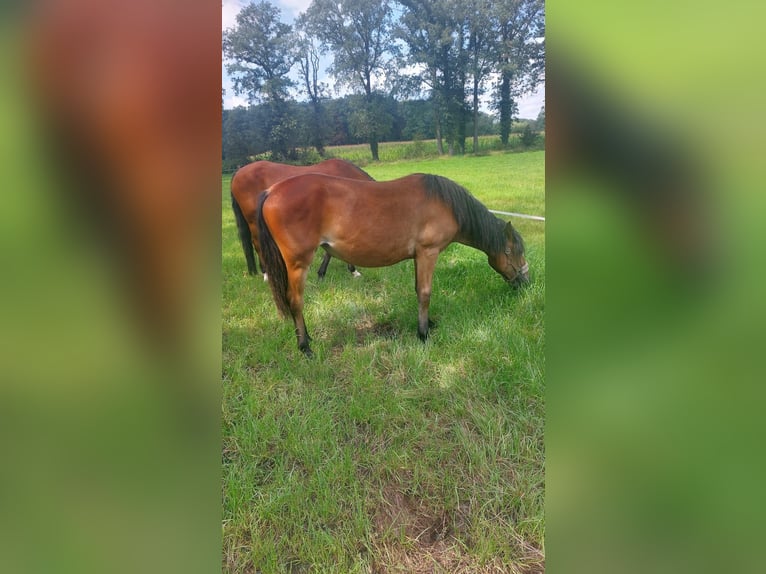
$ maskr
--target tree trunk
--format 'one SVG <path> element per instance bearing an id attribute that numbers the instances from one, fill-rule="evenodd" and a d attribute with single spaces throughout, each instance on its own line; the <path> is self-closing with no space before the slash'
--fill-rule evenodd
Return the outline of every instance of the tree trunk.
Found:
<path id="1" fill-rule="evenodd" d="M 458 109 L 457 142 L 457 147 L 459 155 L 464 155 L 465 151 L 466 131 L 468 115 L 468 111 L 464 101 L 464 96 Z"/>
<path id="2" fill-rule="evenodd" d="M 379 161 L 379 147 L 378 142 L 376 137 L 373 137 L 369 142 L 373 161 Z"/>
<path id="3" fill-rule="evenodd" d="M 313 140 L 313 144 L 318 154 L 323 158 L 325 153 L 323 138 L 324 137 L 322 127 L 322 115 L 321 104 L 317 98 L 311 97 L 312 102 L 314 121 L 313 132 L 310 138 Z"/>
<path id="4" fill-rule="evenodd" d="M 473 88 L 473 153 L 478 154 L 479 150 L 478 127 L 479 110 L 478 109 L 478 101 L 479 83 L 478 78 L 474 75 Z"/>
<path id="5" fill-rule="evenodd" d="M 511 132 L 512 114 L 511 85 L 511 72 L 503 70 L 500 87 L 500 135 L 502 144 L 507 145 L 509 140 L 510 130 Z"/>
<path id="6" fill-rule="evenodd" d="M 434 113 L 435 123 L 435 132 L 437 144 L 437 148 L 439 155 L 444 155 L 444 151 L 441 127 L 440 115 L 439 111 L 435 109 L 435 115 Z"/>

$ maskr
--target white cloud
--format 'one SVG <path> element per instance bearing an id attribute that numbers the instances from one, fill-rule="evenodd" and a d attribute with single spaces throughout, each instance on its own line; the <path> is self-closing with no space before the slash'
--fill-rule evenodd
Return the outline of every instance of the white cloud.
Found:
<path id="1" fill-rule="evenodd" d="M 270 0 L 281 10 L 282 16 L 282 20 L 290 24 L 300 13 L 305 12 L 311 3 L 311 0 Z M 222 0 L 221 16 L 222 24 L 222 30 L 232 27 L 236 24 L 236 16 L 244 7 L 250 3 L 248 0 Z"/>
<path id="2" fill-rule="evenodd" d="M 545 102 L 545 87 L 543 83 L 536 91 L 519 99 L 518 104 L 518 117 L 525 119 L 536 119 L 541 109 Z"/>
<path id="3" fill-rule="evenodd" d="M 242 0 L 222 0 L 221 16 L 222 24 L 222 30 L 226 30 L 226 29 L 234 26 L 236 22 L 236 16 L 245 4 Z"/>
<path id="4" fill-rule="evenodd" d="M 277 0 L 276 5 L 282 10 L 283 18 L 289 16 L 293 18 L 297 17 L 301 13 L 305 12 L 311 3 L 311 0 Z"/>

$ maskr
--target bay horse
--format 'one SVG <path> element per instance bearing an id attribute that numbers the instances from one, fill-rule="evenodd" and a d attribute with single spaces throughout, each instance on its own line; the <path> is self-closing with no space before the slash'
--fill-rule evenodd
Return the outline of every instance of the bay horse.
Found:
<path id="1" fill-rule="evenodd" d="M 258 221 L 260 244 L 268 279 L 278 311 L 284 317 L 291 316 L 294 322 L 299 349 L 310 358 L 313 354 L 303 315 L 303 295 L 307 273 L 317 247 L 321 246 L 329 253 L 347 262 L 366 267 L 389 266 L 406 259 L 415 259 L 415 286 L 418 302 L 418 336 L 423 342 L 428 338 L 429 324 L 428 312 L 434 268 L 439 254 L 452 242 L 458 242 L 485 252 L 489 263 L 510 285 L 516 287 L 529 282 L 529 268 L 524 256 L 524 242 L 513 226 L 496 217 L 463 187 L 444 177 L 426 174 L 414 174 L 388 182 L 362 181 L 317 174 L 309 174 L 292 177 L 273 185 L 259 198 Z"/>
<path id="2" fill-rule="evenodd" d="M 249 275 L 257 274 L 257 265 L 253 248 L 261 263 L 260 267 L 264 274 L 264 280 L 268 279 L 262 261 L 258 239 L 257 212 L 258 200 L 265 190 L 277 182 L 292 176 L 315 172 L 329 175 L 362 180 L 373 180 L 368 174 L 355 165 L 345 160 L 332 158 L 310 166 L 297 166 L 267 161 L 257 161 L 240 168 L 231 179 L 231 199 L 239 236 L 247 264 Z M 331 258 L 330 253 L 326 253 L 317 273 L 320 279 L 324 277 Z M 348 270 L 355 276 L 361 276 L 352 264 L 348 264 Z"/>

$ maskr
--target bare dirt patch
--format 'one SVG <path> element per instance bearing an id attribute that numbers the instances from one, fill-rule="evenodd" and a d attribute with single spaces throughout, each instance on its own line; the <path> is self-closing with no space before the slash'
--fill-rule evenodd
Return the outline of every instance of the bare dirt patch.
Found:
<path id="1" fill-rule="evenodd" d="M 503 563 L 499 558 L 482 561 L 465 551 L 465 545 L 470 542 L 470 505 L 466 503 L 451 511 L 429 507 L 425 502 L 403 492 L 399 486 L 387 485 L 383 490 L 383 498 L 376 509 L 373 518 L 373 538 L 372 543 L 376 550 L 376 559 L 372 567 L 375 574 L 384 574 L 404 572 L 419 574 L 448 573 L 454 574 L 471 573 L 501 573 L 535 574 L 544 572 L 544 558 L 539 550 L 530 546 L 524 548 L 524 557 L 516 564 Z M 520 542 L 509 540 L 509 544 Z"/>
<path id="2" fill-rule="evenodd" d="M 362 345 L 366 343 L 369 338 L 392 339 L 401 335 L 401 331 L 399 327 L 393 323 L 388 321 L 378 322 L 374 321 L 371 317 L 366 316 L 359 320 L 355 326 L 356 341 L 357 345 Z"/>

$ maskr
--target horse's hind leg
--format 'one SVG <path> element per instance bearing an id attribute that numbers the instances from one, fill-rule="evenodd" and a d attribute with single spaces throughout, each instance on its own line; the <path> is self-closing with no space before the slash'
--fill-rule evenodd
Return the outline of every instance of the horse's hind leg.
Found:
<path id="1" fill-rule="evenodd" d="M 331 255 L 329 253 L 325 252 L 322 262 L 318 270 L 318 276 L 320 280 L 324 278 L 327 270 L 327 268 L 331 259 Z M 351 264 L 347 264 L 347 267 L 350 273 L 352 273 L 354 277 L 358 277 L 362 275 L 356 270 L 355 266 Z"/>
<path id="2" fill-rule="evenodd" d="M 306 277 L 308 272 L 308 266 L 292 268 L 288 272 L 288 282 L 289 286 L 288 297 L 291 312 L 294 322 L 298 346 L 301 351 L 309 358 L 313 357 L 313 353 L 310 347 L 310 337 L 308 333 L 303 315 L 303 310 L 304 302 L 303 295 Z"/>
<path id="3" fill-rule="evenodd" d="M 253 238 L 252 244 L 254 248 L 256 256 L 256 260 L 260 266 L 263 274 L 263 280 L 267 282 L 268 278 L 265 268 L 263 264 L 263 258 L 260 251 L 260 246 L 257 240 Z"/>
<path id="4" fill-rule="evenodd" d="M 350 264 L 347 264 L 348 271 L 355 277 L 361 277 L 361 273 L 356 269 L 354 265 L 349 263 Z"/>
<path id="5" fill-rule="evenodd" d="M 320 280 L 324 278 L 327 270 L 327 268 L 331 259 L 331 255 L 325 251 L 322 262 L 318 270 L 318 276 Z"/>

